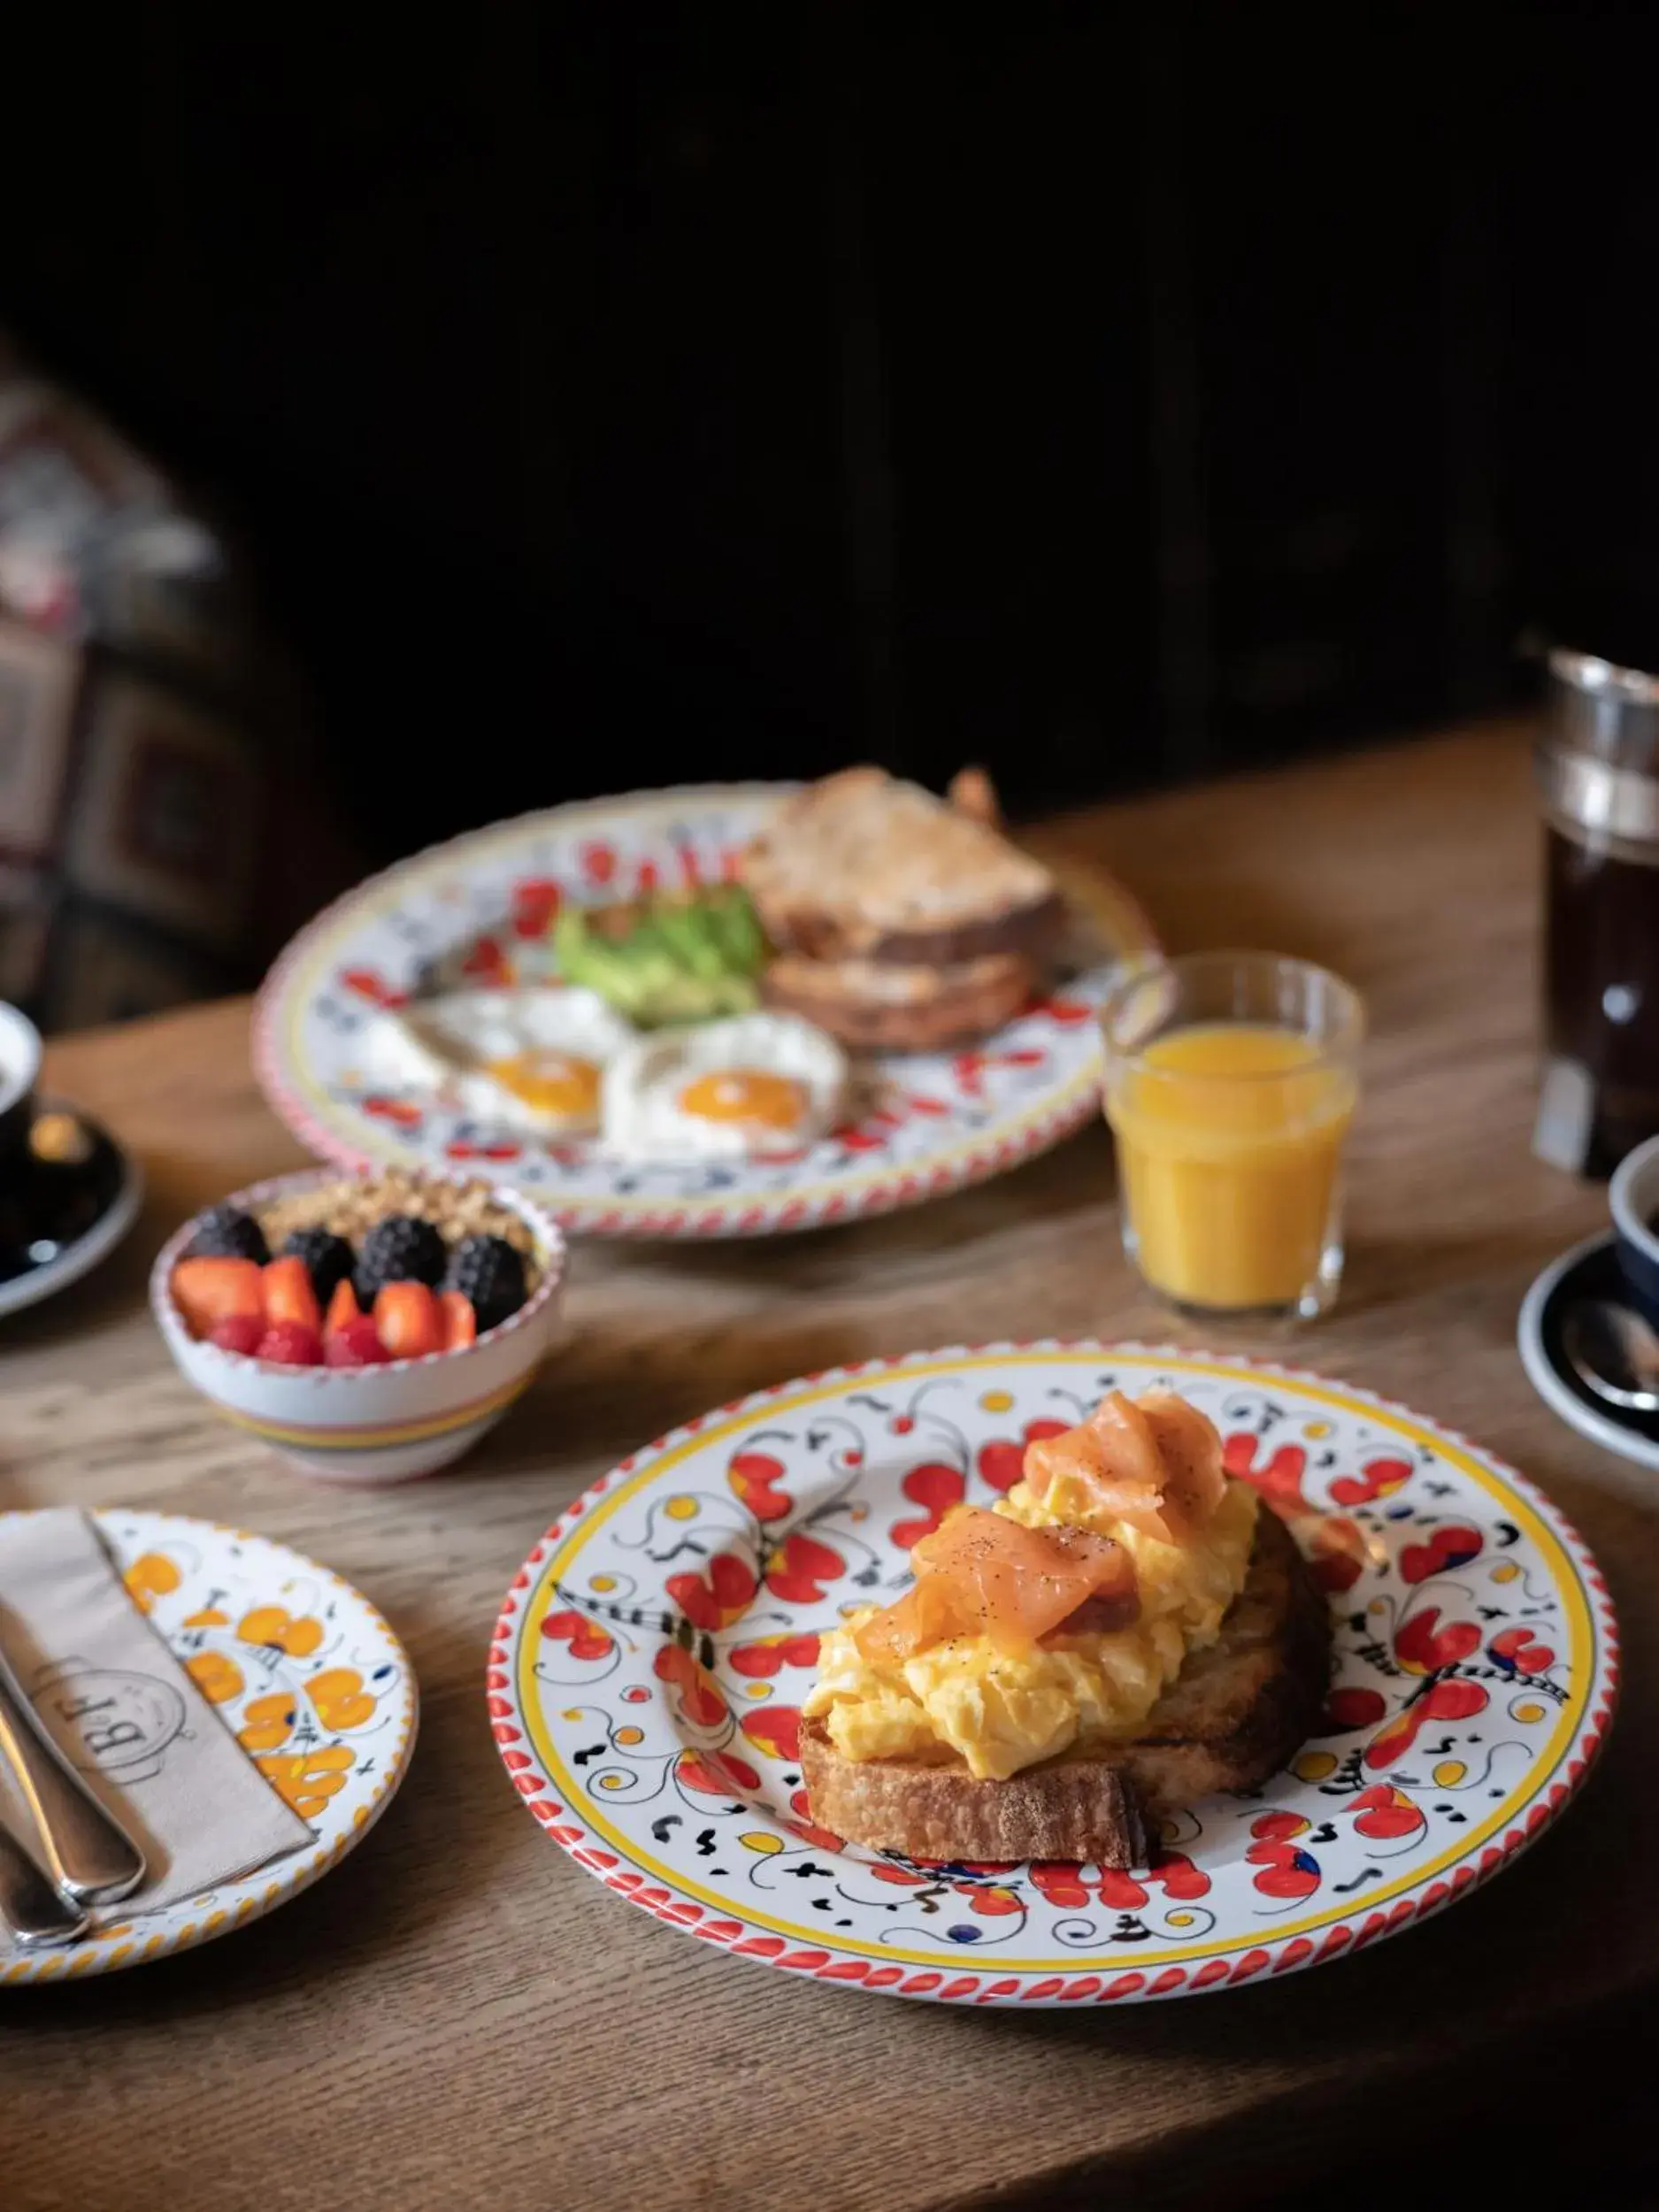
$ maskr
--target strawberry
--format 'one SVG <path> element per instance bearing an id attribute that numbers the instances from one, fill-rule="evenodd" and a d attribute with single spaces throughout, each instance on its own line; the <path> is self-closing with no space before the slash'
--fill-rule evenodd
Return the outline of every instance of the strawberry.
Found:
<path id="1" fill-rule="evenodd" d="M 374 1297 L 373 1321 L 382 1343 L 392 1358 L 412 1358 L 442 1349 L 443 1341 L 437 1298 L 426 1284 L 410 1279 L 402 1279 L 384 1284 Z"/>
<path id="2" fill-rule="evenodd" d="M 265 1324 L 258 1316 L 252 1314 L 228 1314 L 211 1326 L 207 1333 L 208 1340 L 220 1348 L 246 1356 L 255 1355 L 264 1333 Z"/>
<path id="3" fill-rule="evenodd" d="M 373 1317 L 356 1312 L 338 1328 L 331 1328 L 323 1340 L 323 1354 L 326 1365 L 336 1368 L 361 1367 L 383 1363 L 390 1356 L 381 1341 Z"/>
<path id="4" fill-rule="evenodd" d="M 476 1314 L 470 1300 L 459 1290 L 445 1289 L 440 1294 L 441 1322 L 443 1348 L 447 1350 L 461 1348 L 475 1341 L 478 1333 Z"/>
<path id="5" fill-rule="evenodd" d="M 264 1303 L 261 1266 L 250 1259 L 227 1256 L 203 1256 L 181 1260 L 173 1269 L 171 1283 L 173 1298 L 195 1335 L 205 1336 L 216 1323 L 234 1315 L 248 1315 L 263 1319 Z"/>
<path id="6" fill-rule="evenodd" d="M 339 1282 L 331 1295 L 324 1325 L 325 1336 L 342 1331 L 349 1323 L 363 1317 L 351 1279 L 348 1277 Z"/>
<path id="7" fill-rule="evenodd" d="M 256 1350 L 257 1357 L 283 1364 L 307 1366 L 322 1363 L 323 1344 L 317 1330 L 296 1320 L 284 1319 L 268 1324 Z"/>
<path id="8" fill-rule="evenodd" d="M 305 1261 L 298 1256 L 286 1256 L 269 1262 L 262 1271 L 265 1319 L 270 1325 L 283 1322 L 296 1323 L 319 1333 L 322 1317 L 319 1302 Z"/>

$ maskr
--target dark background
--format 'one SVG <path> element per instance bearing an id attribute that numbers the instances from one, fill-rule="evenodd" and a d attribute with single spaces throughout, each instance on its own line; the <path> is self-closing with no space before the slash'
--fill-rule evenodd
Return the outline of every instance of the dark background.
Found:
<path id="1" fill-rule="evenodd" d="M 274 610 L 314 684 L 326 738 L 369 858 L 520 807 L 658 780 L 810 772 L 869 754 L 939 782 L 965 757 L 988 760 L 1020 809 L 1262 762 L 1505 703 L 1528 686 L 1516 642 L 1529 624 L 1655 664 L 1655 252 L 1659 229 L 1641 9 L 831 6 L 280 12 L 152 4 L 8 29 L 0 319 L 164 457 L 205 480 L 240 516 Z"/>

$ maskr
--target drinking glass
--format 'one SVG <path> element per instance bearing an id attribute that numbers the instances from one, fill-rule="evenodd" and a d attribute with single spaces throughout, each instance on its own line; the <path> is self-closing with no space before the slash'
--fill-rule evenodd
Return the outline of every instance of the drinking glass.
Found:
<path id="1" fill-rule="evenodd" d="M 1262 952 L 1231 951 L 1191 955 L 1134 970 L 1102 1008 L 1105 1112 L 1117 1138 L 1125 1250 L 1146 1284 L 1168 1303 L 1195 1317 L 1313 1317 L 1331 1306 L 1340 1286 L 1343 1261 L 1340 1158 L 1356 1102 L 1363 1010 L 1358 994 L 1332 972 L 1305 962 Z"/>

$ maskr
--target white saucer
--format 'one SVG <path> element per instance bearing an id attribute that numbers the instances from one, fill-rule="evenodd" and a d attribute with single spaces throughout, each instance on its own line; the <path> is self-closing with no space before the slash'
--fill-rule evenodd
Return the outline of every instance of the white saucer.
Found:
<path id="1" fill-rule="evenodd" d="M 1595 1400 L 1572 1372 L 1560 1347 L 1559 1317 L 1579 1291 L 1607 1286 L 1593 1279 L 1609 1268 L 1616 1239 L 1611 1230 L 1599 1233 L 1563 1254 L 1535 1279 L 1524 1300 L 1517 1324 L 1517 1346 L 1528 1379 L 1550 1409 L 1579 1434 L 1623 1458 L 1659 1472 L 1659 1423 L 1632 1417 L 1626 1421 Z"/>
<path id="2" fill-rule="evenodd" d="M 107 1256 L 130 1231 L 138 1214 L 143 1194 L 143 1177 L 136 1162 L 95 1118 L 73 1107 L 63 1106 L 115 1153 L 121 1172 L 112 1197 L 90 1228 L 61 1249 L 57 1256 L 22 1276 L 0 1283 L 0 1319 L 46 1300 L 86 1275 Z M 62 1101 L 42 1101 L 42 1112 L 62 1104 Z"/>

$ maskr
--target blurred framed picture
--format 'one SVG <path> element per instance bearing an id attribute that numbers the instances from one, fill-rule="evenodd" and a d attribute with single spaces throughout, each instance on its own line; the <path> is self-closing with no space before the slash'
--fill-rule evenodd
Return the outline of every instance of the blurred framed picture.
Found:
<path id="1" fill-rule="evenodd" d="M 56 827 L 69 757 L 72 720 L 78 674 L 78 655 L 69 643 L 0 615 L 0 853 L 13 860 L 42 857 L 50 847 Z"/>
<path id="2" fill-rule="evenodd" d="M 40 986 L 45 962 L 50 917 L 50 887 L 44 877 L 36 872 L 0 863 L 0 999 L 18 1003 L 33 1002 Z"/>
<path id="3" fill-rule="evenodd" d="M 217 947 L 232 948 L 241 939 L 250 894 L 260 782 L 257 761 L 241 733 L 155 686 L 128 675 L 114 675 L 102 682 L 92 702 L 67 860 L 70 882 L 79 892 Z"/>

